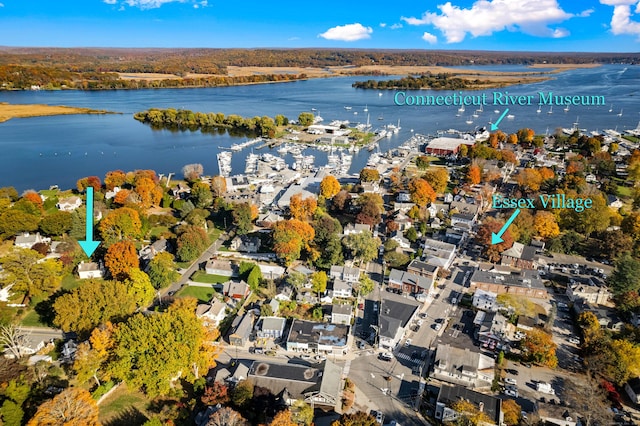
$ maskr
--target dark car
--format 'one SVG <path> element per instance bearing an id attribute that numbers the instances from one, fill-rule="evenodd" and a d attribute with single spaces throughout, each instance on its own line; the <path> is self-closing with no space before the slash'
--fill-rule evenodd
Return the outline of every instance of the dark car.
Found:
<path id="1" fill-rule="evenodd" d="M 506 371 L 510 374 L 514 375 L 518 375 L 519 374 L 518 370 L 514 369 L 506 369 Z"/>

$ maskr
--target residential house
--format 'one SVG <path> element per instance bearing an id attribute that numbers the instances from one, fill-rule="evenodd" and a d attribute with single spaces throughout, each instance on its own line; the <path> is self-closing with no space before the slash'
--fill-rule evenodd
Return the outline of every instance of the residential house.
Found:
<path id="1" fill-rule="evenodd" d="M 204 325 L 210 327 L 217 327 L 222 320 L 226 317 L 226 311 L 227 305 L 221 301 L 213 297 L 209 303 L 202 304 L 198 304 L 196 311 L 196 315 L 203 320 Z"/>
<path id="2" fill-rule="evenodd" d="M 456 250 L 456 245 L 428 238 L 424 238 L 421 244 L 423 248 L 423 254 L 422 256 L 426 263 L 448 270 L 451 266 L 455 258 Z"/>
<path id="3" fill-rule="evenodd" d="M 280 308 L 280 304 L 278 300 L 274 298 L 275 299 L 271 299 L 267 304 L 269 307 L 270 305 L 271 310 L 274 315 L 278 313 Z"/>
<path id="4" fill-rule="evenodd" d="M 294 319 L 291 325 L 286 345 L 288 351 L 301 352 L 309 352 L 323 354 L 331 354 L 342 355 L 347 354 L 350 325 L 338 324 L 330 324 Z"/>
<path id="5" fill-rule="evenodd" d="M 624 388 L 630 399 L 636 404 L 640 404 L 640 377 L 632 378 L 625 383 Z"/>
<path id="6" fill-rule="evenodd" d="M 485 412 L 492 425 L 500 425 L 504 424 L 504 417 L 502 411 L 502 400 L 494 396 L 481 393 L 474 391 L 463 386 L 443 384 L 440 388 L 436 402 L 435 418 L 444 423 L 451 423 L 455 422 L 459 415 L 452 407 L 456 403 L 462 400 L 469 402 L 480 411 Z"/>
<path id="7" fill-rule="evenodd" d="M 449 211 L 449 204 L 448 204 L 431 203 L 427 208 L 427 212 L 428 211 L 430 216 L 429 217 L 433 219 L 437 217 L 439 213 L 443 218 L 447 216 Z"/>
<path id="8" fill-rule="evenodd" d="M 263 278 L 272 280 L 280 278 L 284 276 L 286 269 L 281 266 L 273 264 L 269 264 L 257 263 L 258 267 L 259 267 L 262 274 Z"/>
<path id="9" fill-rule="evenodd" d="M 574 426 L 578 425 L 578 414 L 569 407 L 554 404 L 538 402 L 537 405 L 537 415 L 543 423 L 558 426 Z"/>
<path id="10" fill-rule="evenodd" d="M 334 279 L 332 285 L 332 296 L 342 298 L 349 298 L 353 297 L 353 283 L 345 281 L 341 279 Z"/>
<path id="11" fill-rule="evenodd" d="M 245 346 L 249 341 L 251 333 L 253 328 L 254 320 L 254 314 L 251 312 L 247 312 L 241 317 L 236 317 L 232 325 L 232 332 L 229 336 L 229 341 L 230 345 L 237 346 Z"/>
<path id="12" fill-rule="evenodd" d="M 408 191 L 399 191 L 396 196 L 396 202 L 403 203 L 407 203 L 411 201 L 411 197 Z"/>
<path id="13" fill-rule="evenodd" d="M 536 248 L 532 246 L 526 246 L 518 242 L 514 242 L 511 248 L 507 249 L 501 253 L 501 264 L 518 268 L 527 269 L 537 269 L 538 265 L 535 258 L 536 254 Z"/>
<path id="14" fill-rule="evenodd" d="M 169 191 L 170 195 L 171 195 L 176 199 L 187 199 L 189 196 L 191 192 L 191 188 L 183 182 L 179 182 L 176 186 L 172 187 Z"/>
<path id="15" fill-rule="evenodd" d="M 331 307 L 331 324 L 342 324 L 351 325 L 353 318 L 353 306 L 350 304 L 332 304 Z"/>
<path id="16" fill-rule="evenodd" d="M 51 241 L 51 239 L 40 235 L 38 231 L 36 234 L 24 233 L 16 236 L 14 244 L 16 248 L 17 247 L 25 249 L 30 249 L 36 244 L 40 243 L 44 243 L 49 244 Z"/>
<path id="17" fill-rule="evenodd" d="M 388 282 L 389 287 L 401 290 L 403 293 L 414 294 L 418 294 L 425 293 L 427 296 L 433 288 L 433 278 L 425 277 L 411 272 L 393 269 L 390 272 Z"/>
<path id="18" fill-rule="evenodd" d="M 262 227 L 269 227 L 273 224 L 284 219 L 283 217 L 273 212 L 269 212 L 261 214 L 260 214 L 256 220 L 256 225 Z"/>
<path id="19" fill-rule="evenodd" d="M 419 305 L 417 303 L 403 302 L 386 299 L 383 299 L 379 309 L 379 322 L 378 343 L 380 348 L 386 350 L 393 350 L 401 340 L 405 332 L 416 313 Z"/>
<path id="20" fill-rule="evenodd" d="M 276 340 L 282 337 L 285 328 L 286 322 L 286 318 L 284 318 L 269 316 L 271 317 L 262 317 L 258 326 L 257 336 L 261 338 L 270 338 Z"/>
<path id="21" fill-rule="evenodd" d="M 253 253 L 257 253 L 261 245 L 261 241 L 259 237 L 255 236 L 254 237 L 250 237 L 246 235 L 241 235 L 233 238 L 230 244 L 230 249 L 240 252 Z"/>
<path id="22" fill-rule="evenodd" d="M 138 254 L 139 256 L 141 269 L 146 272 L 148 270 L 150 261 L 158 254 L 169 250 L 170 246 L 169 242 L 164 238 L 162 238 L 157 240 L 153 243 L 144 247 L 140 250 Z"/>
<path id="23" fill-rule="evenodd" d="M 571 280 L 566 290 L 566 294 L 571 301 L 581 300 L 590 304 L 595 304 L 602 305 L 607 303 L 612 298 L 612 294 L 605 282 L 595 277 L 590 277 L 586 279 L 581 279 L 577 277 Z"/>
<path id="24" fill-rule="evenodd" d="M 503 315 L 497 312 L 493 312 L 477 311 L 473 322 L 475 327 L 474 336 L 481 343 L 483 347 L 493 350 L 497 348 L 502 349 L 503 344 L 507 343 L 508 337 L 512 334 L 514 327 Z"/>
<path id="25" fill-rule="evenodd" d="M 438 273 L 440 269 L 437 265 L 433 265 L 422 261 L 418 259 L 413 259 L 407 267 L 407 272 L 413 273 L 430 279 L 431 281 L 431 285 L 434 285 L 437 280 Z"/>
<path id="26" fill-rule="evenodd" d="M 82 205 L 82 200 L 77 196 L 74 196 L 60 199 L 56 206 L 59 210 L 69 212 L 73 211 L 78 208 Z"/>
<path id="27" fill-rule="evenodd" d="M 105 269 L 101 261 L 99 263 L 93 262 L 87 262 L 81 261 L 77 267 L 77 271 L 79 279 L 98 278 L 103 278 L 105 274 Z"/>
<path id="28" fill-rule="evenodd" d="M 338 409 L 341 403 L 342 379 L 342 368 L 327 359 L 323 365 L 316 367 L 294 364 L 284 364 L 260 361 L 253 361 L 247 376 L 255 385 L 268 390 L 274 395 L 279 396 L 287 406 L 297 401 L 304 401 L 315 407 L 323 407 L 331 409 Z"/>
<path id="29" fill-rule="evenodd" d="M 348 223 L 344 228 L 343 233 L 345 236 L 353 234 L 358 234 L 367 231 L 371 232 L 371 226 L 367 224 L 358 224 Z"/>
<path id="30" fill-rule="evenodd" d="M 402 231 L 398 230 L 391 233 L 390 239 L 394 241 L 398 244 L 398 247 L 404 251 L 414 251 L 411 247 L 411 242 L 405 237 L 404 236 Z"/>
<path id="31" fill-rule="evenodd" d="M 498 294 L 512 294 L 516 296 L 544 299 L 548 298 L 548 293 L 542 281 L 539 277 L 537 271 L 524 269 L 512 271 L 492 270 L 488 271 L 476 270 L 471 277 L 470 282 L 470 290 L 475 291 L 479 289 L 492 292 Z"/>
<path id="32" fill-rule="evenodd" d="M 354 283 L 358 283 L 360 279 L 360 269 L 351 267 L 343 266 L 337 266 L 335 265 L 330 268 L 330 272 L 329 277 L 335 279 L 340 279 L 347 282 Z"/>
<path id="33" fill-rule="evenodd" d="M 363 194 L 364 193 L 376 193 L 376 194 L 380 192 L 380 186 L 378 182 L 362 182 L 360 186 L 361 186 Z"/>
<path id="34" fill-rule="evenodd" d="M 578 315 L 583 312 L 592 312 L 596 317 L 601 327 L 617 332 L 622 330 L 625 324 L 618 315 L 616 310 L 608 307 L 592 305 L 582 300 L 578 300 L 574 302 L 573 307 L 575 314 Z"/>
<path id="35" fill-rule="evenodd" d="M 275 300 L 282 301 L 291 301 L 294 295 L 294 290 L 292 286 L 286 283 L 281 285 L 276 288 L 276 294 L 274 297 Z"/>
<path id="36" fill-rule="evenodd" d="M 497 294 L 492 292 L 479 289 L 477 289 L 473 295 L 472 304 L 475 308 L 485 311 L 494 312 L 498 310 Z"/>
<path id="37" fill-rule="evenodd" d="M 408 202 L 400 202 L 396 201 L 393 205 L 394 211 L 396 212 L 405 214 L 408 213 L 415 204 L 416 203 Z"/>
<path id="38" fill-rule="evenodd" d="M 248 297 L 251 292 L 248 284 L 244 280 L 238 281 L 231 280 L 223 283 L 223 294 L 228 297 L 239 300 Z"/>
<path id="39" fill-rule="evenodd" d="M 609 207 L 615 210 L 617 210 L 624 206 L 624 204 L 619 198 L 614 195 L 609 194 L 608 196 L 607 194 L 607 203 Z"/>
<path id="40" fill-rule="evenodd" d="M 471 388 L 489 388 L 494 378 L 495 364 L 494 359 L 480 353 L 467 348 L 463 349 L 453 347 L 447 344 L 440 344 L 437 346 L 432 377 L 447 382 Z"/>
<path id="41" fill-rule="evenodd" d="M 454 227 L 458 227 L 462 226 L 463 228 L 468 230 L 476 223 L 480 210 L 480 205 L 469 203 L 465 201 L 452 201 L 449 207 L 449 211 L 451 219 L 451 225 Z"/>
<path id="42" fill-rule="evenodd" d="M 224 276 L 231 277 L 238 277 L 238 266 L 233 262 L 229 260 L 223 259 L 215 259 L 213 258 L 208 260 L 205 266 L 205 272 L 208 274 Z"/>

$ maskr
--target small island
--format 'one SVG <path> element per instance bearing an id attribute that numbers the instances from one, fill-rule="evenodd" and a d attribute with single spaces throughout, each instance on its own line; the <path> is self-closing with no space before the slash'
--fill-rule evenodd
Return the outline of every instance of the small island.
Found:
<path id="1" fill-rule="evenodd" d="M 12 118 L 22 118 L 44 116 L 64 115 L 75 114 L 106 114 L 108 111 L 76 107 L 39 104 L 16 104 L 0 103 L 0 123 L 7 121 Z"/>

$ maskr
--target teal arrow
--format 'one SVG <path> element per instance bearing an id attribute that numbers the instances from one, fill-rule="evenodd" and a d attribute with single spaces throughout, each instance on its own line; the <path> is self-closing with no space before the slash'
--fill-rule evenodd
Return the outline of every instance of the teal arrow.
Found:
<path id="1" fill-rule="evenodd" d="M 512 223 L 518 215 L 520 213 L 520 209 L 516 209 L 511 216 L 503 226 L 498 233 L 499 234 L 493 233 L 492 232 L 491 240 L 491 244 L 493 245 L 498 244 L 504 241 L 501 237 Z"/>
<path id="2" fill-rule="evenodd" d="M 497 120 L 496 122 L 491 124 L 491 128 L 490 129 L 491 131 L 495 131 L 498 130 L 498 126 L 503 119 L 505 117 L 509 110 L 507 107 L 505 110 Z"/>
<path id="3" fill-rule="evenodd" d="M 80 246 L 88 257 L 90 257 L 100 244 L 100 241 L 93 241 L 93 187 L 89 186 L 86 191 L 86 240 L 82 241 L 79 241 Z"/>

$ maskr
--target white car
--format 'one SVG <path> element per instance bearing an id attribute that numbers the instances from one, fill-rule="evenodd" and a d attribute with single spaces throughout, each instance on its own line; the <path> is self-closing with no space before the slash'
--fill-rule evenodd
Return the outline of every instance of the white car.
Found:
<path id="1" fill-rule="evenodd" d="M 517 398 L 519 396 L 517 391 L 510 389 L 506 389 L 504 392 L 505 395 L 515 397 L 513 398 Z"/>
<path id="2" fill-rule="evenodd" d="M 442 328 L 442 324 L 441 323 L 437 323 L 434 325 L 434 329 L 437 331 L 438 331 Z"/>
<path id="3" fill-rule="evenodd" d="M 505 383 L 513 385 L 517 385 L 517 381 L 515 379 L 508 377 L 504 379 L 504 381 Z"/>
<path id="4" fill-rule="evenodd" d="M 417 324 L 418 326 L 422 326 L 424 321 L 421 319 L 420 318 L 417 322 Z"/>
<path id="5" fill-rule="evenodd" d="M 410 346 L 412 342 L 412 340 L 410 339 L 406 339 L 405 344 L 406 347 Z"/>
<path id="6" fill-rule="evenodd" d="M 579 345 L 580 343 L 580 339 L 576 338 L 577 337 L 572 337 L 568 339 L 569 342 L 573 344 Z"/>

